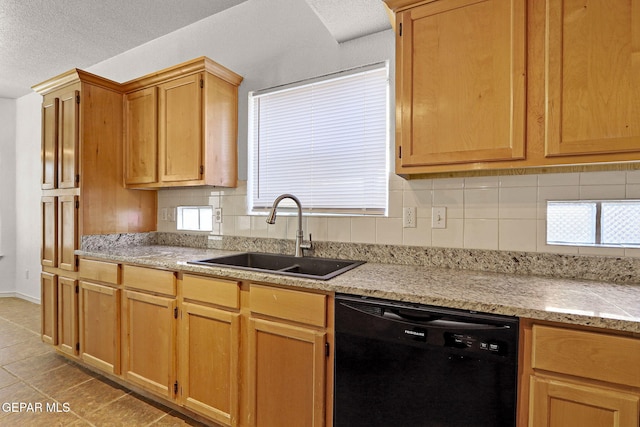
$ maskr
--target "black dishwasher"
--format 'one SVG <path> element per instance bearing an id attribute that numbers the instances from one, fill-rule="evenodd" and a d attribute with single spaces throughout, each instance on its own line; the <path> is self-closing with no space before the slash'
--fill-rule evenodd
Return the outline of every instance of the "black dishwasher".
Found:
<path id="1" fill-rule="evenodd" d="M 337 295 L 336 299 L 335 318 L 335 362 L 334 427 L 378 426 L 383 427 L 514 427 L 516 422 L 518 318 L 347 295 Z"/>

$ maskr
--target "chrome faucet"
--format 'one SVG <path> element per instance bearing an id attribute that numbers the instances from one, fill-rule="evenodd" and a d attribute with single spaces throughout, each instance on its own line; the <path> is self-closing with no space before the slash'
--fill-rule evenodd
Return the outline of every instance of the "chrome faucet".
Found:
<path id="1" fill-rule="evenodd" d="M 283 199 L 288 198 L 292 200 L 296 203 L 298 212 L 298 228 L 296 233 L 295 250 L 295 257 L 303 257 L 303 249 L 312 249 L 311 234 L 309 243 L 303 243 L 302 214 L 302 209 L 300 201 L 296 196 L 289 194 L 282 194 L 275 199 L 266 221 L 269 224 L 274 224 L 276 219 L 276 210 L 278 205 Z"/>

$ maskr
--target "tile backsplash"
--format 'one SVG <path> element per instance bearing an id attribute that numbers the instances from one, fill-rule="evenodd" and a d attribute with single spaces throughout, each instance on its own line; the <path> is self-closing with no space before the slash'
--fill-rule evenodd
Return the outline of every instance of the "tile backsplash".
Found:
<path id="1" fill-rule="evenodd" d="M 640 199 L 640 171 L 628 171 L 564 173 L 411 180 L 405 180 L 393 174 L 390 176 L 388 217 L 361 217 L 305 216 L 303 222 L 306 239 L 311 232 L 314 241 L 324 241 L 474 249 L 640 257 L 640 249 L 606 248 L 546 245 L 546 200 L 600 199 Z M 241 181 L 236 189 L 209 188 L 160 190 L 158 194 L 158 231 L 176 232 L 175 221 L 161 219 L 162 208 L 170 210 L 181 205 L 213 206 L 222 208 L 222 223 L 215 223 L 212 235 L 294 239 L 297 225 L 295 216 L 280 215 L 274 225 L 265 224 L 265 216 L 251 216 L 247 214 L 246 182 Z M 432 228 L 432 207 L 446 207 L 446 229 Z M 403 228 L 403 207 L 417 207 L 416 228 Z"/>

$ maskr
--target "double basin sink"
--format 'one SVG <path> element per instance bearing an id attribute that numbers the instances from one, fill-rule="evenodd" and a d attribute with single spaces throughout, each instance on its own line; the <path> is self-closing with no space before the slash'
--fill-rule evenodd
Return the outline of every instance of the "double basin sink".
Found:
<path id="1" fill-rule="evenodd" d="M 219 267 L 226 267 L 244 270 L 315 279 L 320 280 L 327 280 L 354 268 L 364 263 L 364 261 L 341 260 L 309 257 L 297 257 L 290 255 L 246 252 L 238 254 L 201 260 L 189 261 L 188 264 Z"/>

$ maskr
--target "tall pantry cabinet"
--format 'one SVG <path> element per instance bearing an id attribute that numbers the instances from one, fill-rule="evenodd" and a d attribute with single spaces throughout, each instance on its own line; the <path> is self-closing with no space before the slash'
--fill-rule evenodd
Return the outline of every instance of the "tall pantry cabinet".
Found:
<path id="1" fill-rule="evenodd" d="M 44 341 L 58 346 L 59 350 L 75 356 L 79 352 L 77 315 L 79 294 L 76 251 L 79 247 L 80 235 L 154 231 L 156 227 L 156 192 L 127 190 L 123 185 L 122 145 L 123 125 L 123 96 L 119 84 L 80 70 L 75 69 L 34 86 L 34 90 L 43 96 L 42 113 L 42 197 L 41 201 L 42 225 L 41 275 L 42 337 Z"/>

